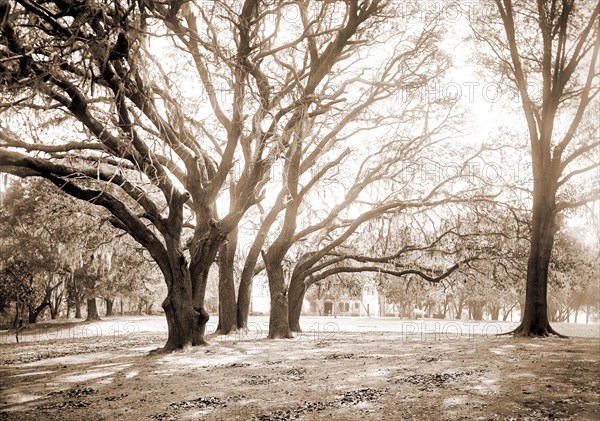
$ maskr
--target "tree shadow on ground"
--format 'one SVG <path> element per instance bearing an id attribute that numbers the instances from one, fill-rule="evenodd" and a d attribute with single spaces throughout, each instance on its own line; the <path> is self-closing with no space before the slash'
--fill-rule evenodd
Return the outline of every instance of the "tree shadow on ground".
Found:
<path id="1" fill-rule="evenodd" d="M 56 352 L 65 354 L 46 357 L 25 363 L 19 362 L 19 356 L 30 348 L 14 344 L 0 345 L 3 355 L 10 351 L 15 362 L 1 367 L 0 419 L 84 419 L 88 420 L 133 419 L 171 420 L 176 419 L 242 419 L 249 420 L 298 419 L 397 419 L 417 417 L 421 419 L 508 419 L 599 419 L 597 397 L 600 390 L 599 339 L 544 339 L 528 340 L 503 337 L 442 340 L 433 336 L 406 336 L 396 333 L 339 333 L 324 340 L 313 337 L 271 341 L 263 339 L 214 338 L 207 347 L 197 347 L 186 353 L 150 355 L 149 351 L 165 342 L 155 336 L 139 333 L 137 346 L 125 340 L 84 338 L 74 343 L 55 342 Z"/>

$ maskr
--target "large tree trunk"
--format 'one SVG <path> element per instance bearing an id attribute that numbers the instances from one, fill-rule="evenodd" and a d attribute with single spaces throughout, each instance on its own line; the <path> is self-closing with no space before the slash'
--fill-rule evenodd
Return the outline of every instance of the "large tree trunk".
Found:
<path id="1" fill-rule="evenodd" d="M 238 320 L 234 274 L 235 255 L 237 244 L 237 227 L 227 237 L 227 242 L 222 243 L 218 258 L 219 274 L 219 321 L 217 331 L 221 334 L 226 335 L 238 329 L 237 318 Z"/>
<path id="2" fill-rule="evenodd" d="M 270 228 L 276 220 L 278 215 L 283 208 L 283 203 L 284 191 L 281 191 L 278 196 L 273 206 L 262 222 L 260 227 L 248 252 L 240 278 L 240 283 L 238 291 L 237 306 L 237 320 L 238 328 L 243 329 L 247 328 L 248 319 L 251 303 L 252 283 L 254 275 L 254 271 L 261 251 Z"/>
<path id="3" fill-rule="evenodd" d="M 546 183 L 534 183 L 534 194 L 531 241 L 527 269 L 527 277 L 524 314 L 520 325 L 515 329 L 514 334 L 521 336 L 547 336 L 552 333 L 557 334 L 550 326 L 548 318 L 548 304 L 547 300 L 548 280 L 548 272 L 554 241 L 554 236 L 556 231 L 554 209 L 554 193 L 556 189 Z"/>
<path id="4" fill-rule="evenodd" d="M 96 301 L 95 297 L 91 298 L 87 298 L 87 316 L 86 321 L 93 321 L 100 320 L 100 319 L 97 308 Z"/>
<path id="5" fill-rule="evenodd" d="M 281 261 L 277 262 L 278 259 L 273 259 L 276 261 L 270 261 L 266 263 L 266 267 L 269 285 L 271 309 L 270 308 L 269 330 L 268 339 L 292 338 L 288 315 L 288 292 L 285 286 L 284 273 L 283 269 L 281 265 Z"/>
<path id="6" fill-rule="evenodd" d="M 197 312 L 193 307 L 193 303 L 190 294 L 183 290 L 179 282 L 178 285 L 174 285 L 168 295 L 163 302 L 162 306 L 165 312 L 168 325 L 168 338 L 163 350 L 185 349 L 195 345 L 201 345 L 205 343 L 204 338 L 204 328 L 209 318 L 207 312 Z"/>
<path id="7" fill-rule="evenodd" d="M 114 299 L 105 298 L 106 310 L 106 316 L 113 316 L 113 309 Z"/>
<path id="8" fill-rule="evenodd" d="M 299 323 L 304 298 L 306 291 L 306 285 L 303 279 L 297 278 L 292 278 L 288 294 L 288 303 L 289 309 L 288 311 L 289 325 L 292 332 L 301 332 L 300 321 Z"/>
<path id="9" fill-rule="evenodd" d="M 496 321 L 500 320 L 499 319 L 500 310 L 500 306 L 495 304 L 491 305 L 488 306 L 488 307 L 490 314 L 491 320 Z"/>
<path id="10" fill-rule="evenodd" d="M 60 310 L 60 306 L 62 301 L 62 293 L 56 297 L 52 300 L 51 300 L 49 304 L 50 308 L 50 313 L 52 321 L 53 320 L 57 318 Z"/>
<path id="11" fill-rule="evenodd" d="M 28 319 L 30 324 L 36 323 L 39 316 L 45 311 L 46 307 L 49 307 L 51 303 L 50 301 L 53 289 L 47 286 L 45 292 L 43 299 L 40 305 L 36 307 L 28 307 Z"/>
<path id="12" fill-rule="evenodd" d="M 240 278 L 240 284 L 238 289 L 237 304 L 237 324 L 239 329 L 246 329 L 247 327 L 251 303 L 252 285 L 254 274 L 254 272 L 261 248 L 264 243 L 264 237 L 267 236 L 263 234 L 260 242 L 258 238 L 261 234 L 260 230 L 253 243 L 246 258 Z"/>
<path id="13" fill-rule="evenodd" d="M 484 301 L 476 300 L 472 300 L 469 304 L 470 315 L 472 320 L 483 320 L 483 308 L 485 303 Z"/>
<path id="14" fill-rule="evenodd" d="M 167 308 L 173 323 L 180 326 L 176 328 L 182 330 L 185 336 L 188 329 L 187 325 L 190 315 L 193 320 L 194 327 L 192 331 L 192 345 L 199 345 L 206 344 L 204 337 L 206 324 L 209 319 L 209 315 L 204 308 L 204 301 L 209 272 L 212 265 L 216 260 L 218 250 L 226 239 L 226 235 L 215 218 L 198 224 L 190 248 L 191 260 L 188 267 L 184 254 L 177 254 L 177 259 L 180 263 L 180 269 L 176 276 L 179 286 L 173 289 L 170 302 L 162 303 L 167 314 Z M 211 207 L 207 207 L 204 214 L 212 215 L 215 210 Z M 181 335 L 177 334 L 172 342 L 177 344 L 181 341 Z M 181 315 L 174 311 L 182 306 Z M 185 339 L 181 344 L 186 347 Z M 191 290 L 190 297 L 185 296 Z M 187 299 L 191 297 L 191 305 Z M 190 309 L 193 313 L 187 314 Z"/>
<path id="15" fill-rule="evenodd" d="M 36 323 L 39 316 L 43 313 L 46 308 L 46 307 L 50 305 L 49 301 L 45 301 L 36 307 L 29 307 L 28 310 L 28 322 L 31 324 Z"/>
<path id="16" fill-rule="evenodd" d="M 80 285 L 75 284 L 74 289 L 75 287 L 74 294 L 74 304 L 73 302 L 75 309 L 75 318 L 79 319 L 82 318 L 81 307 L 83 303 L 83 298 Z"/>
<path id="17" fill-rule="evenodd" d="M 53 290 L 49 302 L 51 319 L 55 320 L 58 316 L 63 297 L 65 291 L 64 282 L 60 282 Z M 60 286 L 61 288 L 60 292 L 57 291 Z"/>
<path id="18" fill-rule="evenodd" d="M 164 347 L 163 351 L 182 350 L 194 346 L 206 344 L 204 337 L 206 323 L 208 322 L 209 316 L 202 306 L 195 306 L 195 299 L 191 273 L 184 255 L 176 251 L 170 253 L 170 261 L 171 273 L 164 273 L 168 288 L 168 294 L 162 304 L 168 324 L 168 335 L 167 342 Z M 207 277 L 209 269 L 199 272 Z M 202 300 L 204 291 L 200 291 L 202 295 Z M 206 282 L 206 278 L 202 281 Z"/>
<path id="19" fill-rule="evenodd" d="M 239 329 L 247 329 L 248 323 L 248 319 L 250 311 L 251 306 L 252 286 L 252 282 L 253 276 L 251 276 L 248 281 L 244 282 L 244 278 L 242 276 L 240 279 L 240 284 L 238 289 L 237 304 L 237 325 Z"/>
<path id="20" fill-rule="evenodd" d="M 458 302 L 454 301 L 454 299 L 453 298 L 453 302 L 455 309 L 455 318 L 459 320 L 462 318 L 463 307 L 464 303 L 464 299 L 461 295 L 461 297 L 459 297 Z"/>

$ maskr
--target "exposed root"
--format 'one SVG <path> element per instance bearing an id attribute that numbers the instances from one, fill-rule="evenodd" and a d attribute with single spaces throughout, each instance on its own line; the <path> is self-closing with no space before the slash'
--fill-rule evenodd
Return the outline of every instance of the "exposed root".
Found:
<path id="1" fill-rule="evenodd" d="M 165 355 L 179 353 L 186 353 L 191 351 L 193 347 L 191 344 L 187 344 L 182 347 L 177 347 L 166 344 L 164 347 L 157 348 L 149 351 L 148 356 Z M 207 342 L 203 342 L 199 344 L 193 346 L 200 346 L 207 345 Z"/>
<path id="2" fill-rule="evenodd" d="M 274 339 L 294 339 L 294 336 L 290 333 L 283 335 L 280 334 L 268 335 L 267 339 L 271 340 Z"/>
<path id="3" fill-rule="evenodd" d="M 219 328 L 213 333 L 209 336 L 219 336 L 234 335 L 239 333 L 243 333 L 243 329 L 233 328 L 229 330 L 224 330 Z"/>
<path id="4" fill-rule="evenodd" d="M 567 339 L 569 337 L 566 335 L 561 334 L 556 331 L 549 325 L 548 326 L 548 331 L 549 333 L 554 335 L 558 337 L 563 339 Z"/>
<path id="5" fill-rule="evenodd" d="M 503 333 L 498 334 L 495 336 L 500 336 L 511 335 L 515 337 L 548 337 L 552 335 L 564 339 L 569 337 L 556 332 L 548 323 L 544 330 L 540 332 L 532 332 L 529 328 L 525 328 L 522 323 L 518 327 L 511 331 Z"/>

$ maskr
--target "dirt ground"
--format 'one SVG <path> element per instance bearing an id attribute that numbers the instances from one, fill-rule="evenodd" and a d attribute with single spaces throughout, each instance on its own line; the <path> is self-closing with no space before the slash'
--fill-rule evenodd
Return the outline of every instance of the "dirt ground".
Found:
<path id="1" fill-rule="evenodd" d="M 544 419 L 600 420 L 600 342 L 596 327 L 563 327 L 563 333 L 582 333 L 589 337 L 522 339 L 482 333 L 481 329 L 460 329 L 451 322 L 437 322 L 437 330 L 419 321 L 404 322 L 403 328 L 393 329 L 399 322 L 390 322 L 390 331 L 367 332 L 370 328 L 357 318 L 333 324 L 325 320 L 310 321 L 305 333 L 294 339 L 270 341 L 258 330 L 222 337 L 212 336 L 209 345 L 184 353 L 156 355 L 148 352 L 164 344 L 166 332 L 160 318 L 133 321 L 115 317 L 102 324 L 49 324 L 22 333 L 21 342 L 17 345 L 11 332 L 0 333 L 0 420 L 307 420 L 537 420 Z M 251 326 L 261 326 L 261 320 Z"/>

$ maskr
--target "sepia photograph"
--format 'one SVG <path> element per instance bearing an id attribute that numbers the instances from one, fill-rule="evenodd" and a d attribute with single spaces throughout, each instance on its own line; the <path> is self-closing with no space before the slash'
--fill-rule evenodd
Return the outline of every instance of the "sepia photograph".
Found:
<path id="1" fill-rule="evenodd" d="M 0 0 L 0 420 L 265 421 L 303 420 L 468 421 L 600 420 L 600 0 Z"/>

